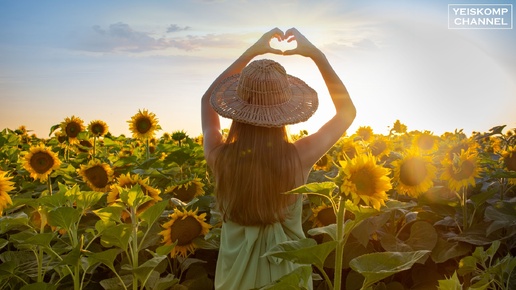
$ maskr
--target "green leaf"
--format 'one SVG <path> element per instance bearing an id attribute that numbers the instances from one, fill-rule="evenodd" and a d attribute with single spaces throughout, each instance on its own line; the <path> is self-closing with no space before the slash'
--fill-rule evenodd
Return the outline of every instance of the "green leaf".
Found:
<path id="1" fill-rule="evenodd" d="M 50 247 L 50 243 L 53 239 L 55 237 L 55 233 L 38 233 L 33 236 L 26 239 L 25 243 L 33 245 L 43 246 L 46 247 Z"/>
<path id="2" fill-rule="evenodd" d="M 457 257 L 461 257 L 471 252 L 471 247 L 469 244 L 456 242 L 449 242 L 443 239 L 438 239 L 437 243 L 432 252 L 431 256 L 432 260 L 436 263 L 442 263 Z"/>
<path id="3" fill-rule="evenodd" d="M 413 223 L 410 229 L 410 235 L 408 239 L 404 241 L 392 235 L 388 234 L 382 237 L 380 241 L 383 248 L 388 251 L 395 252 L 409 252 L 421 250 L 428 250 L 429 252 L 434 248 L 437 243 L 438 236 L 433 226 L 426 222 L 421 221 L 417 221 Z"/>
<path id="4" fill-rule="evenodd" d="M 14 274 L 18 265 L 19 264 L 14 261 L 5 261 L 1 263 L 0 264 L 0 278 L 5 277 L 9 277 L 13 274 Z"/>
<path id="5" fill-rule="evenodd" d="M 120 196 L 121 201 L 130 207 L 138 208 L 140 205 L 148 201 L 152 200 L 152 197 L 145 195 L 139 184 L 137 184 L 128 189 L 121 189 Z"/>
<path id="6" fill-rule="evenodd" d="M 310 283 L 310 279 L 312 272 L 311 266 L 300 266 L 290 273 L 285 275 L 278 280 L 268 285 L 258 288 L 261 290 L 282 290 L 289 289 L 293 290 L 308 289 L 308 283 Z M 304 285 L 302 289 L 301 285 Z"/>
<path id="7" fill-rule="evenodd" d="M 5 239 L 1 238 L 0 239 L 0 250 L 3 249 L 7 244 L 8 246 L 9 241 Z"/>
<path id="8" fill-rule="evenodd" d="M 148 227 L 150 228 L 158 219 L 161 215 L 167 206 L 168 204 L 168 200 L 164 200 L 153 205 L 140 214 L 139 217 L 142 221 L 146 222 Z"/>
<path id="9" fill-rule="evenodd" d="M 106 247 L 113 247 L 111 246 L 117 247 L 121 249 L 126 250 L 131 236 L 131 224 L 118 224 L 108 229 L 103 231 L 101 238 L 101 243 Z"/>
<path id="10" fill-rule="evenodd" d="M 326 182 L 319 182 L 311 183 L 303 185 L 285 193 L 286 194 L 312 194 L 323 195 L 331 199 L 333 199 L 334 195 L 335 195 L 335 191 L 337 188 L 336 184 L 333 182 L 328 181 Z"/>
<path id="11" fill-rule="evenodd" d="M 112 146 L 116 146 L 119 144 L 115 142 L 111 139 L 107 137 L 105 137 L 101 140 L 103 140 L 103 146 L 108 146 L 108 147 Z"/>
<path id="12" fill-rule="evenodd" d="M 430 252 L 426 250 L 420 250 L 422 251 L 406 252 L 383 252 L 367 254 L 358 257 L 350 261 L 350 267 L 357 272 L 361 274 L 365 277 L 363 288 L 366 288 L 381 280 L 394 274 L 411 268 L 413 264 L 423 257 L 424 255 Z"/>
<path id="13" fill-rule="evenodd" d="M 175 278 L 174 275 L 170 274 L 166 275 L 168 276 L 162 277 L 160 278 L 156 281 L 151 289 L 156 290 L 165 290 L 172 289 L 172 287 L 178 283 L 179 283 L 179 279 Z"/>
<path id="14" fill-rule="evenodd" d="M 60 128 L 61 124 L 54 124 L 56 125 L 51 126 L 49 136 L 50 137 L 54 131 Z"/>
<path id="15" fill-rule="evenodd" d="M 82 191 L 77 197 L 76 201 L 77 207 L 83 211 L 94 206 L 98 201 L 102 198 L 103 194 L 102 192 L 92 191 Z"/>
<path id="16" fill-rule="evenodd" d="M 63 259 L 62 264 L 76 266 L 79 261 L 81 257 L 81 246 L 79 242 Z"/>
<path id="17" fill-rule="evenodd" d="M 321 268 L 323 267 L 326 258 L 335 248 L 338 242 L 334 241 L 330 241 L 319 245 L 314 239 L 301 239 L 296 241 L 289 241 L 281 243 L 273 247 L 266 253 L 262 256 L 270 256 L 287 260 L 300 264 L 313 264 Z"/>
<path id="18" fill-rule="evenodd" d="M 88 254 L 87 261 L 88 259 L 89 265 L 93 265 L 97 263 L 102 263 L 114 272 L 116 272 L 116 270 L 114 266 L 114 261 L 119 253 L 121 252 L 121 249 L 108 249 L 108 250 L 100 252 L 92 253 Z"/>
<path id="19" fill-rule="evenodd" d="M 120 277 L 122 281 L 117 277 L 113 278 L 105 279 L 99 282 L 104 290 L 114 290 L 129 289 L 129 285 L 131 285 L 133 281 L 133 276 L 131 275 L 124 275 Z"/>
<path id="20" fill-rule="evenodd" d="M 28 226 L 28 215 L 22 212 L 10 215 L 5 216 L 0 218 L 0 234 L 3 234 L 13 229 L 21 227 Z"/>
<path id="21" fill-rule="evenodd" d="M 164 245 L 157 248 L 156 250 L 156 254 L 162 256 L 160 255 L 165 255 L 165 256 L 169 254 L 173 249 L 176 245 L 177 244 L 177 240 L 172 244 L 168 245 Z"/>
<path id="22" fill-rule="evenodd" d="M 461 290 L 463 289 L 459 279 L 458 280 L 457 274 L 455 271 L 451 278 L 449 278 L 445 280 L 439 280 L 438 282 L 439 284 L 438 289 L 441 290 Z"/>
<path id="23" fill-rule="evenodd" d="M 81 212 L 74 208 L 68 207 L 61 207 L 53 210 L 48 213 L 48 222 L 50 225 L 60 227 L 64 229 L 70 230 L 74 224 L 78 222 L 81 216 Z"/>
<path id="24" fill-rule="evenodd" d="M 97 210 L 93 210 L 94 213 L 105 223 L 111 222 L 115 222 L 120 223 L 121 221 L 121 217 L 122 213 L 125 209 L 123 206 L 118 203 L 116 203 L 111 205 Z"/>
<path id="25" fill-rule="evenodd" d="M 330 225 L 322 227 L 313 228 L 308 230 L 308 234 L 312 236 L 314 236 L 322 234 L 326 234 L 330 236 L 334 241 L 337 240 L 337 233 L 336 224 L 330 224 Z"/>
<path id="26" fill-rule="evenodd" d="M 457 270 L 458 274 L 462 276 L 467 274 L 472 273 L 476 270 L 477 266 L 477 260 L 472 256 L 468 256 L 466 257 L 465 257 L 460 260 L 459 267 Z"/>
<path id="27" fill-rule="evenodd" d="M 132 269 L 133 274 L 139 279 L 142 283 L 146 281 L 148 277 L 151 273 L 163 260 L 167 258 L 167 256 L 163 255 L 159 256 L 156 256 L 148 260 L 136 268 Z"/>
<path id="28" fill-rule="evenodd" d="M 45 283 L 43 282 L 36 282 L 36 283 L 25 285 L 24 286 L 19 289 L 21 290 L 55 290 L 57 289 L 57 285 Z"/>

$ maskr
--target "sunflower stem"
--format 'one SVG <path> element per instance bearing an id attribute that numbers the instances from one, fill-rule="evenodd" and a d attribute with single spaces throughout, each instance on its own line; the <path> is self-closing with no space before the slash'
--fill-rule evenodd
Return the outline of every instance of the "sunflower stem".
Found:
<path id="1" fill-rule="evenodd" d="M 461 203 L 463 215 L 463 231 L 467 230 L 469 224 L 468 221 L 468 214 L 466 198 L 466 187 L 463 187 L 462 190 Z"/>
<path id="2" fill-rule="evenodd" d="M 334 284 L 333 289 L 341 289 L 342 277 L 342 264 L 344 248 L 345 243 L 343 229 L 344 225 L 345 205 L 345 200 L 343 197 L 339 197 L 339 204 L 337 214 L 337 224 L 336 222 L 337 230 L 337 241 L 335 263 L 335 269 Z M 331 288 L 332 290 L 331 285 L 327 285 Z"/>
<path id="3" fill-rule="evenodd" d="M 95 136 L 94 135 L 93 149 L 92 156 L 94 160 L 96 157 L 96 143 L 97 139 L 96 141 L 97 137 Z"/>
<path id="4" fill-rule="evenodd" d="M 50 176 L 48 176 L 47 183 L 48 195 L 50 195 L 51 197 L 52 193 L 52 187 L 51 180 Z"/>
<path id="5" fill-rule="evenodd" d="M 131 211 L 132 231 L 132 238 L 131 236 L 132 242 L 131 252 L 133 264 L 133 269 L 139 268 L 138 267 L 138 242 L 137 238 L 138 232 L 138 224 L 136 214 L 136 209 L 135 207 L 131 207 Z M 138 280 L 135 274 L 133 274 L 133 290 L 137 290 L 138 288 Z"/>
<path id="6" fill-rule="evenodd" d="M 149 138 L 147 138 L 146 141 L 146 160 L 149 160 L 150 156 L 149 142 Z"/>

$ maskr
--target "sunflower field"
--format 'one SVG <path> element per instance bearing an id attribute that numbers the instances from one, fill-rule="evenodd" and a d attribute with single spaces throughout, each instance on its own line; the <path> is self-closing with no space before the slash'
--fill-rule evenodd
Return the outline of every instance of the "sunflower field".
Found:
<path id="1" fill-rule="evenodd" d="M 133 136 L 113 136 L 105 122 L 96 119 L 87 125 L 78 117 L 72 115 L 50 129 L 49 138 L 43 139 L 29 134 L 26 128 L 2 129 L 0 135 L 0 289 L 212 289 L 220 234 L 221 218 L 215 207 L 213 179 L 204 159 L 201 135 L 193 138 L 181 131 L 156 135 L 161 128 L 155 114 L 140 109 L 127 123 Z M 304 265 L 263 289 L 298 289 L 300 284 L 312 283 L 315 289 L 516 289 L 516 130 L 505 130 L 505 126 L 494 127 L 489 132 L 466 134 L 459 130 L 438 136 L 429 131 L 411 131 L 397 120 L 388 135 L 376 134 L 367 125 L 345 136 L 313 167 L 308 184 L 285 194 L 300 194 L 304 196 L 303 224 L 307 238 L 278 245 L 266 254 Z M 302 131 L 293 138 L 303 138 L 307 132 Z"/>

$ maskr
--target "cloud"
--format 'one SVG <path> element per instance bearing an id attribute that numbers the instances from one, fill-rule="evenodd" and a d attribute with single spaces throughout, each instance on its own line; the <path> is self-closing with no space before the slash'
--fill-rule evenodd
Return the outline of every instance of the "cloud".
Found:
<path id="1" fill-rule="evenodd" d="M 181 27 L 176 24 L 171 24 L 167 29 L 167 33 L 172 33 L 182 31 L 190 30 L 192 28 L 189 26 Z"/>
<path id="2" fill-rule="evenodd" d="M 109 25 L 107 29 L 95 24 L 88 32 L 74 36 L 75 41 L 71 48 L 84 51 L 97 52 L 125 52 L 138 53 L 150 51 L 164 50 L 173 48 L 185 51 L 195 51 L 210 48 L 233 48 L 244 44 L 242 35 L 230 34 L 189 35 L 178 37 L 156 37 L 151 33 L 136 30 L 126 23 L 119 22 Z M 189 26 L 180 27 L 175 24 L 168 26 L 167 32 L 172 32 L 183 31 L 191 29 Z"/>

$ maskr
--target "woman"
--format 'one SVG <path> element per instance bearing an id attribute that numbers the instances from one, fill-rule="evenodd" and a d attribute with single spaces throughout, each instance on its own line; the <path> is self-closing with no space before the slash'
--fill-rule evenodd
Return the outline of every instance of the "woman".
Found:
<path id="1" fill-rule="evenodd" d="M 288 261 L 263 256 L 269 249 L 282 242 L 304 238 L 301 223 L 302 200 L 295 195 L 280 194 L 305 183 L 313 165 L 337 142 L 355 118 L 355 108 L 344 85 L 331 66 L 323 53 L 311 43 L 294 27 L 284 33 L 276 27 L 265 34 L 249 48 L 215 80 L 202 97 L 202 123 L 205 157 L 214 174 L 216 183 L 215 193 L 218 205 L 223 217 L 220 247 L 216 271 L 215 288 L 225 290 L 258 288 L 274 281 L 291 272 L 298 266 Z M 294 142 L 290 142 L 285 126 L 307 120 L 317 109 L 318 101 L 316 92 L 301 80 L 287 74 L 281 65 L 271 60 L 258 60 L 251 62 L 253 58 L 267 53 L 286 55 L 300 55 L 312 59 L 322 75 L 336 110 L 336 114 L 315 133 Z M 273 37 L 280 41 L 297 42 L 297 48 L 283 52 L 269 46 Z M 223 139 L 220 126 L 219 115 L 233 120 L 227 139 Z"/>

